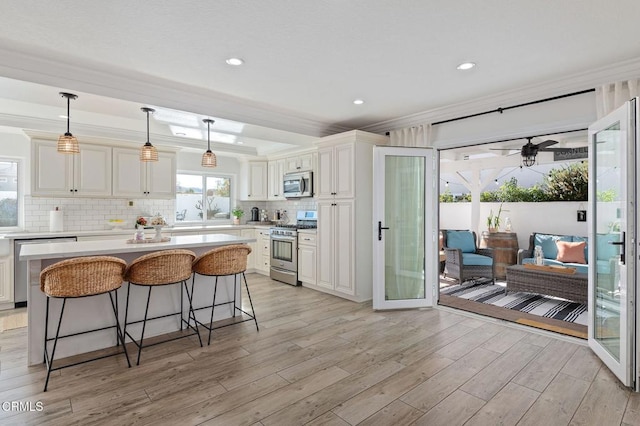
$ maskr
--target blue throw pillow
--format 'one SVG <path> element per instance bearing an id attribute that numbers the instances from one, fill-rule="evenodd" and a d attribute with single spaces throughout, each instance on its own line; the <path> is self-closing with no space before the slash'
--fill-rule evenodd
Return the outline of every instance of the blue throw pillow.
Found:
<path id="1" fill-rule="evenodd" d="M 535 234 L 534 241 L 534 248 L 537 244 L 542 247 L 543 257 L 547 259 L 556 259 L 558 252 L 556 244 L 556 241 L 560 240 L 561 241 L 572 242 L 572 236 L 564 236 L 541 234 Z"/>
<path id="2" fill-rule="evenodd" d="M 598 260 L 607 260 L 613 257 L 619 256 L 620 252 L 619 248 L 620 246 L 609 244 L 609 242 L 616 242 L 620 241 L 620 234 L 596 234 L 596 256 Z"/>
<path id="3" fill-rule="evenodd" d="M 447 231 L 447 248 L 453 248 L 460 249 L 464 253 L 474 253 L 476 249 L 475 241 L 473 235 L 470 231 Z"/>

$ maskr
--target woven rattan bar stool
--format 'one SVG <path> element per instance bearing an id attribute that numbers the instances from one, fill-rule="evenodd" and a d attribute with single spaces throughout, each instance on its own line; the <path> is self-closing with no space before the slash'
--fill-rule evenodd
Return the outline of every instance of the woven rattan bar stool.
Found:
<path id="1" fill-rule="evenodd" d="M 142 348 L 190 336 L 197 335 L 201 346 L 202 342 L 197 327 L 191 326 L 190 322 L 184 321 L 182 308 L 183 304 L 183 294 L 181 289 L 181 311 L 148 318 L 149 307 L 151 292 L 154 287 L 176 284 L 183 285 L 188 297 L 189 307 L 189 318 L 195 317 L 192 306 L 192 294 L 188 291 L 187 280 L 192 274 L 191 268 L 195 255 L 192 251 L 181 249 L 159 251 L 141 256 L 130 263 L 125 273 L 125 281 L 129 282 L 127 293 L 124 334 L 130 338 L 138 348 L 137 364 L 139 366 Z M 193 333 L 179 336 L 150 344 L 143 345 L 144 335 L 147 321 L 168 317 L 175 315 L 180 315 L 180 330 L 186 322 L 188 328 L 192 329 Z M 148 287 L 148 291 L 144 319 L 135 321 L 128 321 L 129 311 L 130 290 L 132 285 Z M 127 331 L 127 326 L 143 322 L 143 324 L 139 342 Z"/>
<path id="2" fill-rule="evenodd" d="M 122 286 L 123 276 L 127 264 L 123 259 L 107 256 L 88 256 L 60 261 L 43 269 L 40 274 L 40 289 L 47 295 L 46 304 L 44 350 L 44 362 L 47 367 L 47 375 L 44 388 L 46 392 L 51 372 L 60 369 L 124 353 L 129 367 L 131 366 L 124 342 L 124 335 L 120 327 L 118 319 L 118 304 L 116 290 Z M 122 343 L 123 351 L 53 368 L 53 363 L 57 345 L 59 339 L 107 329 L 116 328 L 117 347 Z M 105 294 L 109 295 L 110 300 L 115 319 L 115 325 L 64 335 L 60 335 L 62 321 L 67 299 L 77 299 Z M 49 323 L 50 302 L 52 298 L 62 299 L 62 305 L 54 338 L 50 338 L 48 333 Z M 53 345 L 50 357 L 48 351 L 48 344 L 53 340 Z"/>
<path id="3" fill-rule="evenodd" d="M 207 276 L 215 276 L 215 284 L 212 305 L 197 308 L 196 310 L 211 308 L 211 318 L 208 325 L 194 319 L 197 324 L 209 330 L 208 341 L 210 345 L 212 330 L 247 321 L 254 321 L 256 325 L 256 329 L 259 331 L 258 323 L 256 317 L 245 275 L 248 254 L 251 253 L 251 249 L 248 245 L 238 244 L 215 248 L 197 257 L 193 263 L 192 295 L 193 293 L 196 274 Z M 233 317 L 235 318 L 237 311 L 247 315 L 247 319 L 219 326 L 213 326 L 213 320 L 215 307 L 229 304 L 233 304 Z M 226 302 L 216 304 L 216 296 L 219 276 L 229 276 L 234 275 L 234 283 L 233 300 Z M 237 280 L 240 273 L 244 282 L 252 313 L 250 314 L 239 307 L 236 302 Z"/>

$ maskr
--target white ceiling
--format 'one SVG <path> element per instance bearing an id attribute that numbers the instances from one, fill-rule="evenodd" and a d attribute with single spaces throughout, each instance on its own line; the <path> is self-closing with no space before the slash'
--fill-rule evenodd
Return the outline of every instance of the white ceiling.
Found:
<path id="1" fill-rule="evenodd" d="M 309 146 L 318 137 L 346 130 L 392 128 L 395 121 L 520 88 L 545 84 L 594 71 L 639 60 L 638 23 L 640 4 L 637 0 L 558 0 L 512 1 L 443 0 L 401 1 L 376 0 L 250 1 L 207 2 L 188 0 L 179 1 L 71 0 L 52 2 L 33 0 L 3 0 L 0 9 L 0 78 L 0 115 L 0 125 L 59 133 L 64 126 L 65 101 L 57 93 L 63 90 L 81 95 L 72 104 L 72 133 L 144 141 L 145 115 L 138 109 L 143 105 L 191 112 L 203 132 L 202 117 L 217 119 L 212 131 L 236 137 L 242 144 L 214 143 L 215 149 L 234 154 L 266 154 Z M 202 141 L 173 136 L 166 122 L 154 121 L 151 131 L 160 143 L 201 150 Z M 246 64 L 235 68 L 224 63 L 228 57 L 242 57 Z M 477 62 L 477 68 L 464 72 L 455 69 L 463 61 Z M 362 106 L 351 103 L 357 97 L 366 101 Z"/>

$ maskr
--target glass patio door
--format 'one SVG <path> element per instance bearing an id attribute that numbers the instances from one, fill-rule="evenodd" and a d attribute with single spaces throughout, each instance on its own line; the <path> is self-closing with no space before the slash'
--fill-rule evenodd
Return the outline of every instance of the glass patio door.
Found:
<path id="1" fill-rule="evenodd" d="M 588 342 L 592 349 L 621 381 L 625 386 L 633 386 L 635 374 L 634 361 L 635 311 L 634 306 L 636 283 L 636 222 L 637 212 L 635 208 L 637 195 L 636 174 L 637 113 L 636 98 L 589 127 L 589 205 L 590 209 L 589 238 L 589 315 Z"/>
<path id="2" fill-rule="evenodd" d="M 433 306 L 433 287 L 437 281 L 436 244 L 435 234 L 437 217 L 437 204 L 435 199 L 434 180 L 436 174 L 433 148 L 374 147 L 373 216 L 374 225 L 373 294 L 373 309 L 394 309 Z"/>

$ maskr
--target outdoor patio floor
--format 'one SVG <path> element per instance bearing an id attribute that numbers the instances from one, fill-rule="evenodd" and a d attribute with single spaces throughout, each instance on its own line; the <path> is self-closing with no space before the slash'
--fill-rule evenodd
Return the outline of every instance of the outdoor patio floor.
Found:
<path id="1" fill-rule="evenodd" d="M 555 319 L 540 316 L 479 302 L 469 300 L 454 296 L 440 294 L 438 304 L 441 305 L 499 319 L 567 335 L 584 339 L 587 339 L 587 327 L 583 325 Z M 452 284 L 441 277 L 440 284 L 440 289 Z"/>

